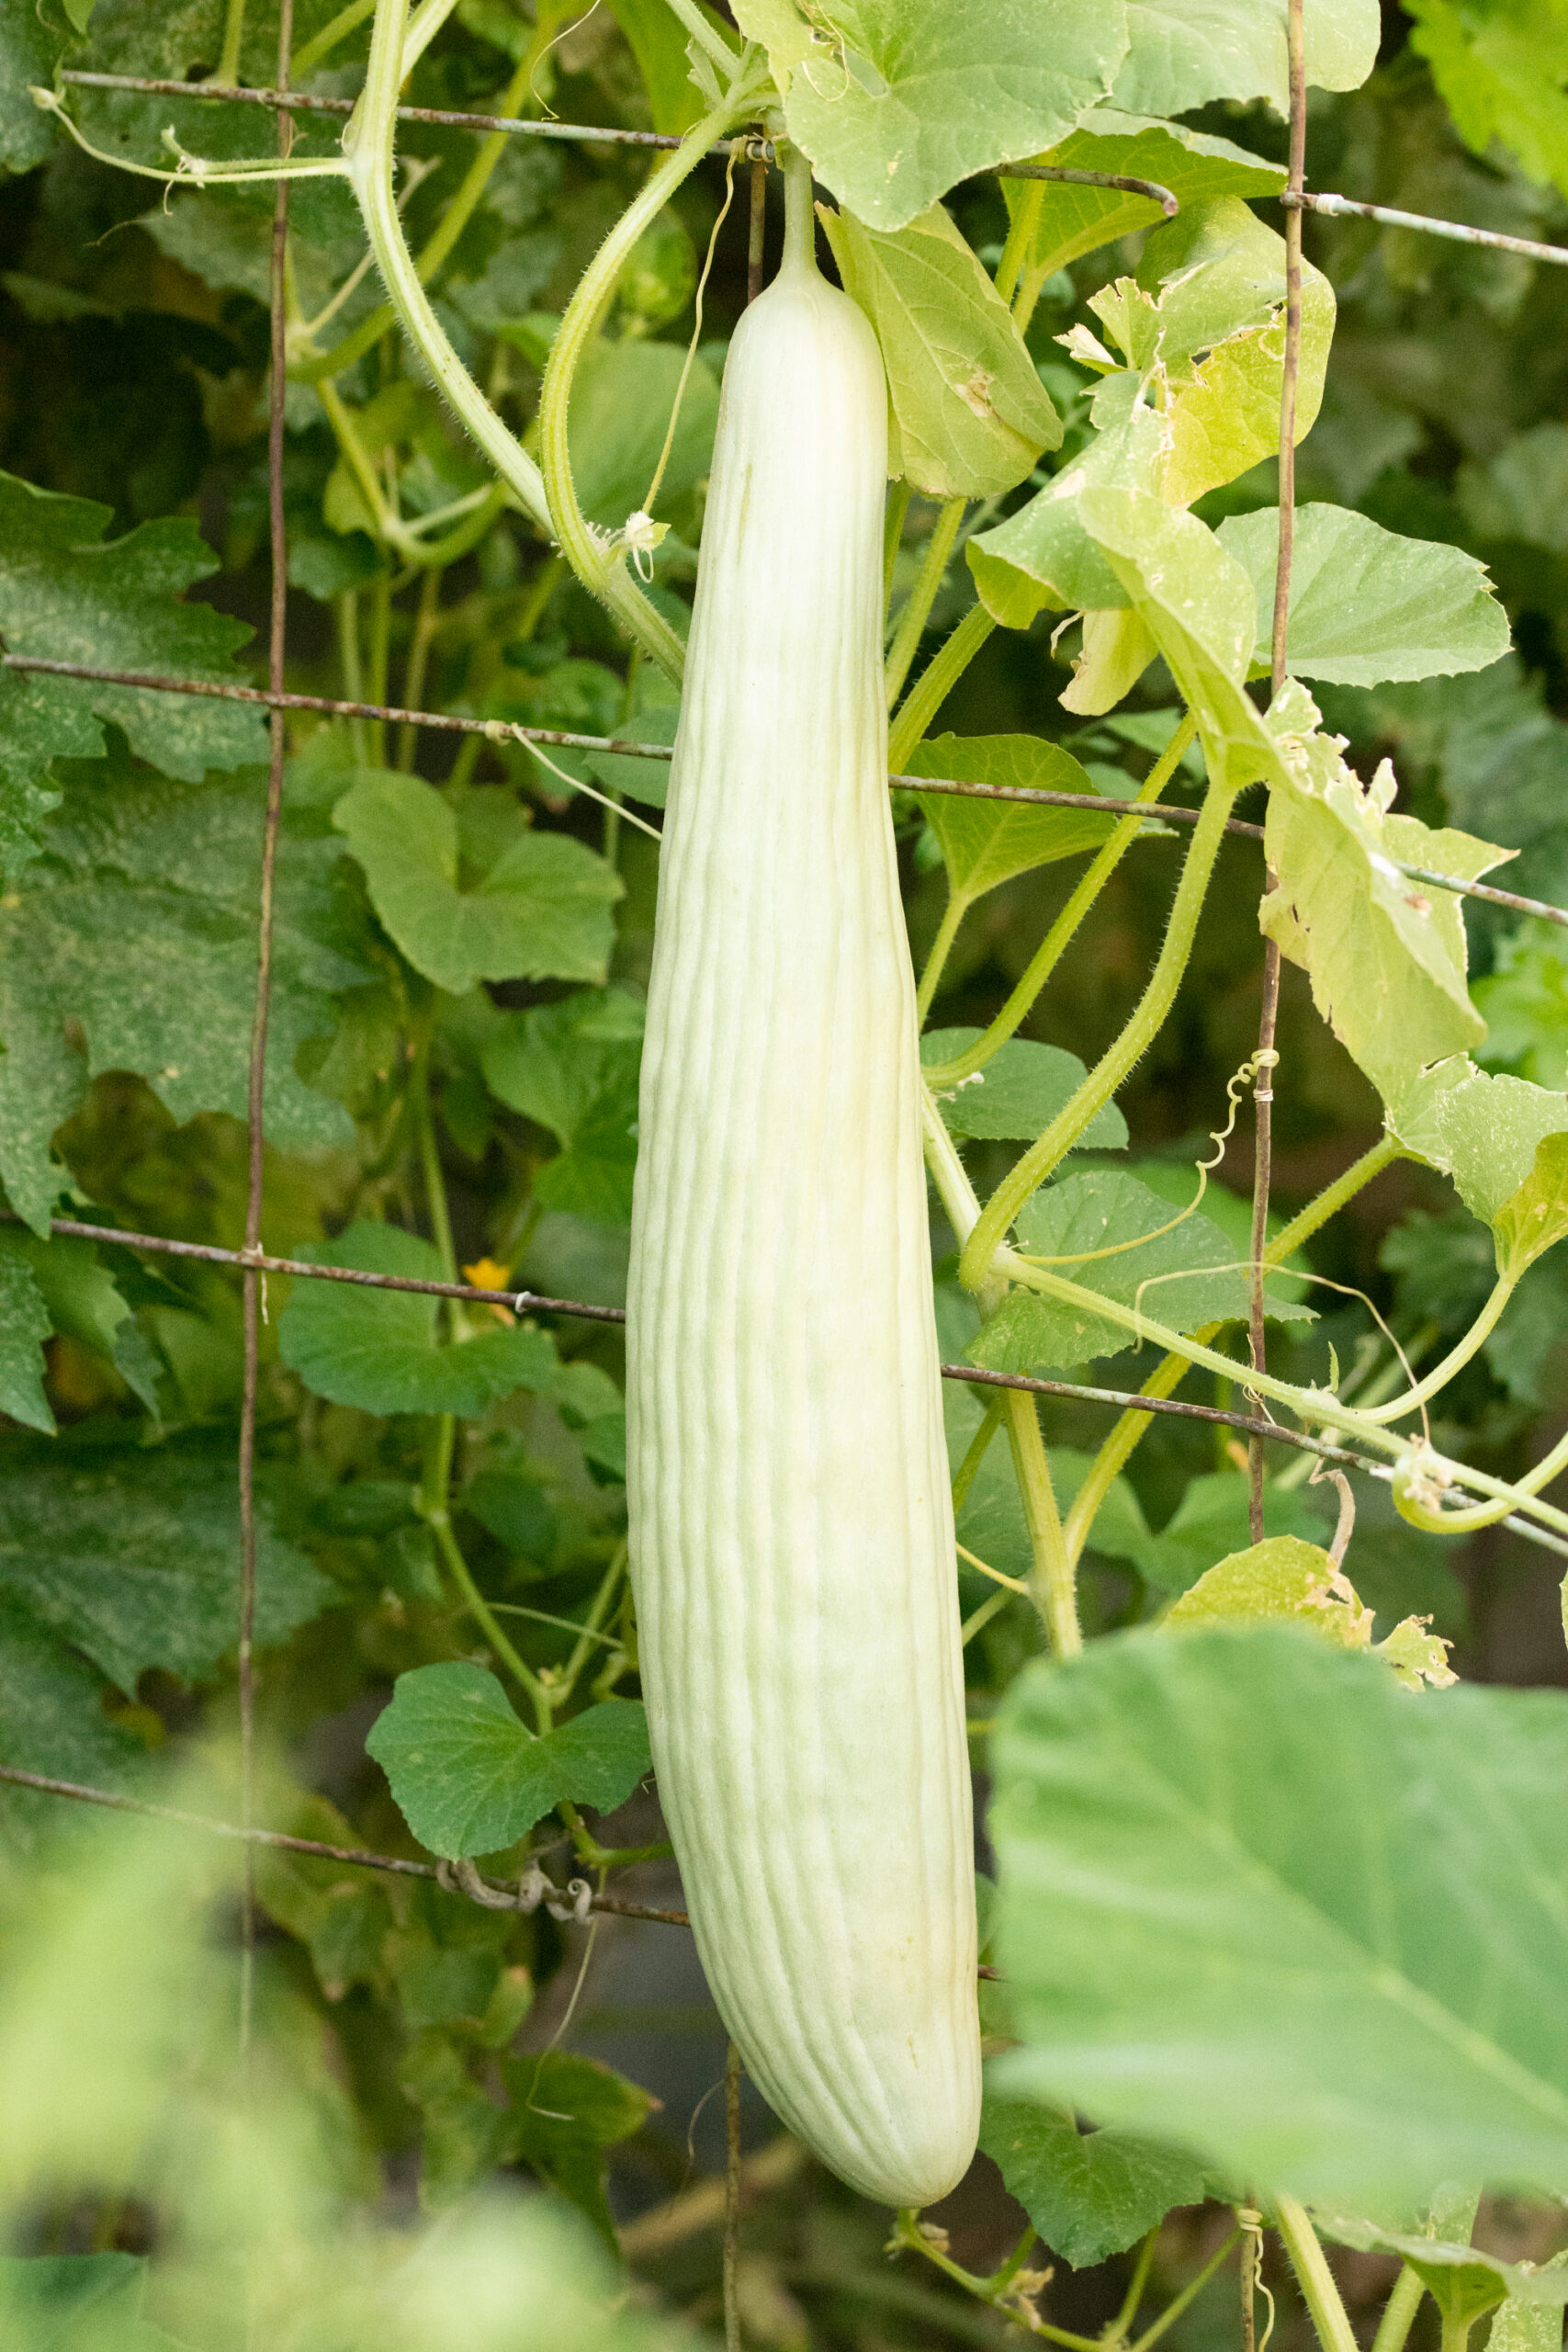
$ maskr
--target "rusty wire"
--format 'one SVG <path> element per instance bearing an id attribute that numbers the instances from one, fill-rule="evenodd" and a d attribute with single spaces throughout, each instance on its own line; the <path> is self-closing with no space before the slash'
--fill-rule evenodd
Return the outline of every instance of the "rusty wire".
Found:
<path id="1" fill-rule="evenodd" d="M 278 693 L 228 682 L 184 681 L 4 651 L 0 666 L 85 681 L 153 691 L 230 699 L 254 705 L 484 737 L 494 742 L 509 741 L 670 763 L 673 754 L 670 746 L 539 728 L 506 721 L 288 692 Z M 1107 816 L 1135 815 L 1158 822 L 1196 824 L 1200 811 L 1176 804 L 1157 804 L 1046 789 L 894 773 L 887 779 L 892 788 L 923 795 L 953 796 L 1084 810 Z M 1568 928 L 1568 908 L 1391 858 L 1388 862 L 1408 878 L 1458 896 L 1471 897 Z M 1234 818 L 1226 821 L 1225 831 L 1261 842 L 1263 828 Z"/>

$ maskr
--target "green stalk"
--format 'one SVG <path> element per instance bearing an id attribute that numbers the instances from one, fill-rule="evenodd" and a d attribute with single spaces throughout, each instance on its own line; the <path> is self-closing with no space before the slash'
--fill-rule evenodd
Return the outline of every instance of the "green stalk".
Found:
<path id="1" fill-rule="evenodd" d="M 954 538 L 968 502 L 963 496 L 949 500 L 942 506 L 931 536 L 921 567 L 906 605 L 886 663 L 885 686 L 886 704 L 890 710 L 900 694 L 948 567 Z"/>
<path id="2" fill-rule="evenodd" d="M 931 945 L 917 992 L 918 1022 L 923 1026 L 960 924 L 973 901 L 961 894 L 950 892 L 949 899 Z"/>
<path id="3" fill-rule="evenodd" d="M 902 771 L 905 762 L 924 736 L 953 685 L 997 626 L 982 605 L 976 604 L 965 613 L 914 685 L 893 721 L 888 744 L 889 767 L 895 774 Z"/>
<path id="4" fill-rule="evenodd" d="M 1129 1409 L 1120 1416 L 1101 1445 L 1067 1513 L 1064 1528 L 1069 1558 L 1076 1564 L 1085 1547 L 1095 1518 L 1113 1481 L 1150 1428 L 1156 1417 Z M 1382 1170 L 1404 1154 L 1403 1146 L 1385 1136 L 1311 1202 L 1269 1244 L 1263 1258 L 1266 1269 L 1280 1265 Z M 1190 1367 L 1186 1356 L 1171 1352 L 1143 1385 L 1142 1393 L 1154 1398 L 1171 1396 Z M 1224 1326 L 1216 1322 L 1199 1330 L 1198 1339 L 1210 1344 Z"/>
<path id="5" fill-rule="evenodd" d="M 219 61 L 212 78 L 220 86 L 236 86 L 240 80 L 241 59 L 247 0 L 228 0 L 223 37 Z"/>
<path id="6" fill-rule="evenodd" d="M 1380 2320 L 1371 2352 L 1403 2352 L 1426 2289 L 1418 2274 L 1406 2263 L 1402 2267 Z"/>
<path id="7" fill-rule="evenodd" d="M 1005 1410 L 1014 1468 L 1030 1536 L 1032 1559 L 1030 1581 L 1035 1602 L 1049 1633 L 1054 1654 L 1059 1657 L 1080 1655 L 1083 1645 L 1077 1607 L 1074 1566 L 1068 1557 L 1034 1398 L 1023 1391 L 1008 1391 Z"/>
<path id="8" fill-rule="evenodd" d="M 1024 182 L 998 266 L 995 282 L 998 293 L 1004 302 L 1011 303 L 1017 288 L 1026 253 L 1032 243 L 1043 204 L 1044 182 Z"/>
<path id="9" fill-rule="evenodd" d="M 1414 1386 L 1391 1402 L 1367 1410 L 1365 1419 L 1389 1423 L 1405 1416 L 1438 1391 L 1474 1357 L 1496 1324 L 1517 1285 L 1517 1275 L 1500 1278 L 1474 1323 L 1439 1364 Z"/>
<path id="10" fill-rule="evenodd" d="M 1232 2233 L 1197 2275 L 1174 2299 L 1134 2343 L 1131 2352 L 1152 2352 L 1152 2347 L 1197 2297 L 1235 2246 L 1240 2233 Z"/>
<path id="11" fill-rule="evenodd" d="M 351 590 L 343 592 L 335 601 L 343 699 L 356 702 L 365 700 L 360 662 L 357 592 Z M 367 765 L 367 750 L 364 720 L 356 718 L 348 722 L 355 765 Z"/>
<path id="12" fill-rule="evenodd" d="M 465 368 L 436 318 L 406 243 L 393 190 L 396 120 L 408 0 L 378 0 L 365 92 L 344 140 L 350 178 L 370 243 L 398 320 L 425 362 L 440 391 L 528 514 L 545 532 L 550 529 L 549 509 L 540 473 Z"/>
<path id="13" fill-rule="evenodd" d="M 884 540 L 884 611 L 886 616 L 890 599 L 896 561 L 901 541 L 903 526 L 911 497 L 910 488 L 906 479 L 890 486 L 886 511 Z"/>
<path id="14" fill-rule="evenodd" d="M 1004 1412 L 1005 1397 L 999 1392 L 991 1397 L 952 1482 L 953 1511 L 961 1510 Z"/>
<path id="15" fill-rule="evenodd" d="M 415 623 L 403 678 L 404 707 L 415 709 L 421 707 L 429 652 L 438 620 L 442 568 L 433 565 L 423 575 Z M 396 759 L 398 768 L 406 772 L 413 770 L 419 732 L 412 723 L 405 723 L 400 728 Z"/>
<path id="16" fill-rule="evenodd" d="M 997 1188 L 965 1245 L 959 1273 L 966 1288 L 978 1291 L 991 1275 L 993 1260 L 1019 1210 L 1069 1151 L 1152 1043 L 1167 1017 L 1191 953 L 1201 910 L 1235 797 L 1234 791 L 1212 785 L 1203 804 L 1184 865 L 1160 954 L 1138 1007 L 1122 1033 L 1066 1104 Z"/>
<path id="17" fill-rule="evenodd" d="M 369 702 L 382 706 L 386 704 L 389 680 L 391 601 L 391 577 L 384 571 L 375 581 L 372 591 L 369 657 Z M 373 764 L 383 765 L 386 754 L 386 722 L 378 720 L 369 723 L 369 741 Z"/>
<path id="18" fill-rule="evenodd" d="M 754 111 L 755 89 L 750 80 L 731 93 L 685 136 L 680 148 L 663 159 L 610 232 L 580 281 L 567 307 L 550 351 L 541 390 L 538 430 L 542 478 L 551 532 L 579 579 L 672 679 L 681 678 L 684 650 L 671 625 L 654 608 L 628 571 L 623 548 L 589 522 L 581 506 L 570 468 L 569 416 L 571 384 L 612 301 L 623 267 L 638 239 L 713 146 Z"/>
<path id="19" fill-rule="evenodd" d="M 1358 2352 L 1357 2340 L 1320 2243 L 1303 2207 L 1293 2199 L 1281 2196 L 1274 2200 L 1273 2221 L 1287 2252 L 1323 2352 Z"/>
<path id="20" fill-rule="evenodd" d="M 376 0 L 348 0 L 348 5 L 340 9 L 316 35 L 293 55 L 290 75 L 297 84 L 327 57 L 337 44 L 375 12 Z"/>
<path id="21" fill-rule="evenodd" d="M 927 1072 L 931 1081 L 941 1087 L 952 1086 L 984 1066 L 1020 1027 L 1090 908 L 1141 830 L 1142 820 L 1128 817 L 1118 823 L 1088 868 L 998 1014 L 975 1044 L 962 1055 Z M 1157 801 L 1196 733 L 1196 718 L 1189 712 L 1135 796 L 1141 803 Z"/>

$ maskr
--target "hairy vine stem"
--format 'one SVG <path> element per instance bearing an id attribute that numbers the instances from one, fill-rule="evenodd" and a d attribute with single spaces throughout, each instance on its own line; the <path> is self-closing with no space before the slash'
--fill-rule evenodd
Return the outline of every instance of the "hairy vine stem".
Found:
<path id="1" fill-rule="evenodd" d="M 660 164 L 604 242 L 572 294 L 552 345 L 540 395 L 538 427 L 542 476 L 552 531 L 577 577 L 672 679 L 680 680 L 685 650 L 674 629 L 649 600 L 627 570 L 624 544 L 590 523 L 581 507 L 571 471 L 569 429 L 570 393 L 576 374 L 608 311 L 623 269 L 637 242 L 714 144 L 754 112 L 761 82 L 753 53 L 743 52 L 730 93 L 688 133 L 677 151 Z"/>

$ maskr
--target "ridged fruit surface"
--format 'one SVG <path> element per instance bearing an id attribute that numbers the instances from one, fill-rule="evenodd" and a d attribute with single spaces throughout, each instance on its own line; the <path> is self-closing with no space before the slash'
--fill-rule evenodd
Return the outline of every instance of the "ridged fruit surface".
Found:
<path id="1" fill-rule="evenodd" d="M 961 2177 L 976 2146 L 979 2093 L 972 1832 L 948 1467 L 943 1442 L 919 1117 L 917 1025 L 886 789 L 881 647 L 886 390 L 875 339 L 856 306 L 820 277 L 794 223 L 791 257 L 740 322 L 728 361 L 666 826 L 642 1082 L 628 1316 L 631 1558 L 654 1758 L 700 1951 L 718 2007 L 776 2112 L 852 2186 L 897 2206 L 930 2203 Z"/>

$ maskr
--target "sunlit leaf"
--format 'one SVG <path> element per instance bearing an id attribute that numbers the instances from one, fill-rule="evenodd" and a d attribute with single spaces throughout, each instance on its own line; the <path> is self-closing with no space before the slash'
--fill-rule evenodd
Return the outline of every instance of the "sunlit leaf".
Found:
<path id="1" fill-rule="evenodd" d="M 1015 1037 L 1006 1041 L 976 1072 L 954 1085 L 938 1088 L 935 1096 L 944 1123 L 954 1136 L 1032 1142 L 1072 1097 L 1087 1074 L 1081 1059 L 1061 1048 Z M 920 1040 L 921 1062 L 929 1069 L 955 1059 L 979 1039 L 979 1030 L 962 1027 L 927 1032 Z M 1124 1149 L 1129 1136 L 1125 1120 L 1115 1102 L 1102 1106 L 1078 1140 L 1078 1149 Z"/>
<path id="2" fill-rule="evenodd" d="M 1128 0 L 1129 55 L 1114 86 L 1116 106 L 1178 115 L 1216 99 L 1268 98 L 1280 115 L 1289 113 L 1285 0 Z M 1305 0 L 1304 23 L 1307 81 L 1311 85 L 1337 90 L 1355 88 L 1367 78 L 1376 61 L 1382 22 L 1375 0 Z"/>
<path id="3" fill-rule="evenodd" d="M 953 795 L 920 796 L 919 805 L 942 851 L 953 895 L 969 903 L 1019 874 L 1100 845 L 1108 836 L 1116 820 L 1086 810 L 1013 804 Z M 943 736 L 925 740 L 909 756 L 908 773 L 1027 789 L 1090 794 L 1096 787 L 1087 770 L 1061 747 L 1037 736 Z"/>
<path id="4" fill-rule="evenodd" d="M 1147 179 L 1169 189 L 1184 207 L 1222 196 L 1258 198 L 1275 194 L 1284 180 L 1282 168 L 1223 139 L 1196 131 L 1183 124 L 1162 122 L 1105 107 L 1083 116 L 1077 130 L 1040 160 L 1069 168 Z M 1004 179 L 1003 189 L 1012 215 L 1028 200 L 1034 206 L 1036 223 L 1024 267 L 1043 277 L 1116 238 L 1153 226 L 1165 216 L 1156 200 L 1111 187 L 1085 187 L 1065 183 L 1033 184 Z"/>

